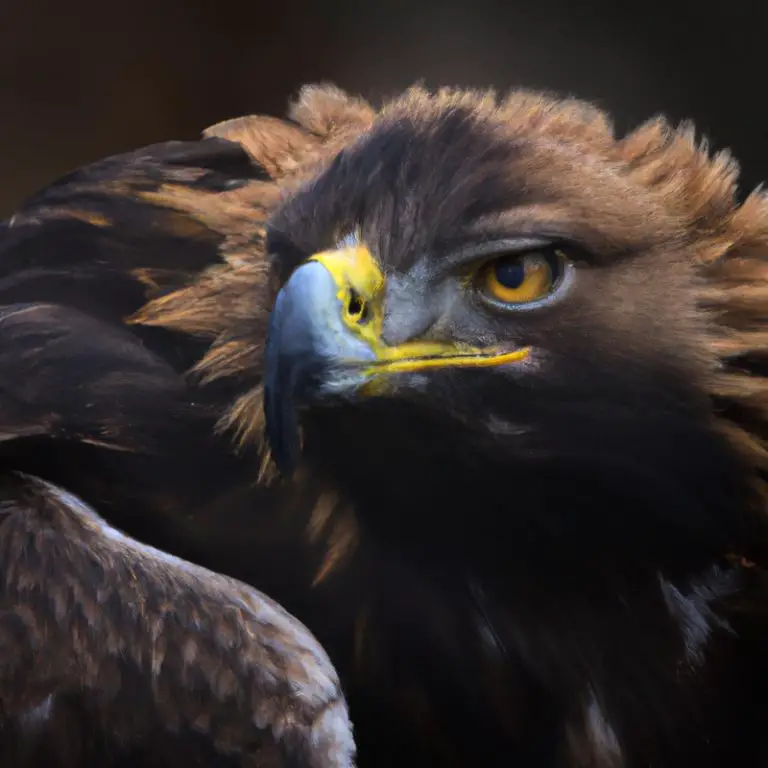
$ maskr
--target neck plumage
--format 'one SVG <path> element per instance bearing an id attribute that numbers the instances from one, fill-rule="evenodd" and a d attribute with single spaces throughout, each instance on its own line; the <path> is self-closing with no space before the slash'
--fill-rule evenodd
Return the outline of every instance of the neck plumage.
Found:
<path id="1" fill-rule="evenodd" d="M 752 585 L 753 576 L 729 560 L 731 554 L 760 561 L 767 537 L 742 468 L 723 441 L 703 431 L 681 445 L 661 444 L 653 454 L 637 450 L 570 456 L 522 458 L 511 464 L 500 454 L 460 452 L 446 439 L 435 452 L 413 440 L 399 450 L 381 444 L 345 456 L 342 466 L 333 466 L 333 452 L 326 452 L 320 465 L 330 477 L 339 469 L 337 488 L 354 507 L 361 527 L 361 546 L 348 575 L 364 597 L 356 625 L 356 660 L 341 672 L 350 679 L 375 680 L 382 698 L 400 702 L 404 691 L 417 691 L 428 703 L 430 728 L 440 728 L 459 754 L 477 754 L 478 745 L 466 736 L 468 719 L 485 735 L 490 763 L 494 745 L 511 744 L 515 756 L 544 756 L 547 743 L 563 750 L 594 752 L 592 765 L 679 764 L 725 765 L 721 758 L 742 722 L 723 710 L 721 697 L 735 695 L 749 701 L 744 665 L 737 659 L 753 633 L 750 626 L 734 627 L 732 609 L 763 589 Z M 706 745 L 699 734 L 712 735 Z"/>

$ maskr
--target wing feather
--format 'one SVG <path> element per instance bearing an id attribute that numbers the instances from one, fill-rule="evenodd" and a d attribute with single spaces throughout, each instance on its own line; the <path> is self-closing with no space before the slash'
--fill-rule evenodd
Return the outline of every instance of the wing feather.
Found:
<path id="1" fill-rule="evenodd" d="M 270 300 L 263 228 L 272 209 L 337 147 L 362 129 L 373 113 L 350 108 L 344 95 L 308 89 L 301 95 L 293 123 L 254 116 L 214 127 L 199 141 L 161 143 L 100 161 L 70 173 L 29 198 L 0 228 L 0 536 L 7 576 L 0 594 L 0 638 L 8 661 L 0 666 L 0 747 L 12 749 L 14 728 L 54 755 L 32 764 L 58 764 L 64 750 L 48 745 L 51 732 L 62 732 L 67 746 L 94 741 L 88 730 L 95 723 L 142 755 L 127 764 L 197 764 L 210 747 L 254 765 L 351 766 L 354 746 L 336 674 L 316 640 L 286 611 L 257 591 L 215 571 L 240 577 L 307 615 L 308 589 L 325 553 L 304 535 L 320 490 L 254 487 L 261 466 L 258 356 Z M 113 764 L 115 743 L 110 743 L 75 759 L 73 764 Z M 236 456 L 229 437 L 215 432 L 228 419 L 243 431 L 243 448 Z M 82 740 L 72 736 L 71 722 L 80 723 Z M 320 119 L 313 105 L 325 108 L 328 119 Z M 183 738 L 169 742 L 167 734 L 175 729 Z M 152 738 L 159 725 L 166 737 Z"/>
<path id="2" fill-rule="evenodd" d="M 5 715 L 28 713 L 50 697 L 78 691 L 97 709 L 107 733 L 132 735 L 143 716 L 173 732 L 188 729 L 207 736 L 221 754 L 239 757 L 239 764 L 323 768 L 353 766 L 354 746 L 346 707 L 335 670 L 318 642 L 302 624 L 262 593 L 124 536 L 71 493 L 37 477 L 12 473 L 0 480 L 0 542 L 5 574 L 0 595 L 0 702 Z"/>

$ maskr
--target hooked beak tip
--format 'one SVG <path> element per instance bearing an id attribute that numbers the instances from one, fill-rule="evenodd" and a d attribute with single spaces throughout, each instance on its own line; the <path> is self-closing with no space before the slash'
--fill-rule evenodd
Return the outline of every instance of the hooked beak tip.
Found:
<path id="1" fill-rule="evenodd" d="M 265 433 L 273 459 L 281 475 L 290 477 L 298 463 L 301 450 L 301 433 L 296 407 L 313 401 L 334 390 L 334 369 L 343 367 L 344 361 L 364 361 L 373 359 L 374 354 L 364 342 L 352 334 L 342 321 L 342 310 L 338 287 L 333 276 L 323 264 L 313 260 L 304 264 L 295 271 L 278 294 L 269 322 L 264 361 L 264 399 Z"/>

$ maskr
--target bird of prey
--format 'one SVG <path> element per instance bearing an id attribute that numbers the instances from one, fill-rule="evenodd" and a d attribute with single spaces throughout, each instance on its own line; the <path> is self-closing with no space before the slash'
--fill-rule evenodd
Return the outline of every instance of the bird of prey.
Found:
<path id="1" fill-rule="evenodd" d="M 351 713 L 359 766 L 535 766 L 593 768 L 766 766 L 768 603 L 766 312 L 768 300 L 768 200 L 761 191 L 739 198 L 736 162 L 726 153 L 712 154 L 690 127 L 654 120 L 617 137 L 606 114 L 589 104 L 520 91 L 501 99 L 489 92 L 412 89 L 379 109 L 330 87 L 303 88 L 286 121 L 253 115 L 212 126 L 200 141 L 160 144 L 81 169 L 39 193 L 6 223 L 0 244 L 3 457 L 10 524 L 1 528 L 7 574 L 0 628 L 9 660 L 0 690 L 10 744 L 50 743 L 73 749 L 96 726 L 100 741 L 74 765 L 110 764 L 131 749 L 186 766 L 222 742 L 246 755 L 251 736 L 237 729 L 279 690 L 286 705 L 252 722 L 318 724 L 329 702 L 339 716 L 344 704 L 321 652 L 299 631 L 312 655 L 304 676 L 328 681 L 309 709 L 292 661 L 302 653 L 282 645 L 272 667 L 256 651 L 270 633 L 240 609 L 251 584 L 310 628 L 338 671 Z M 335 720 L 321 731 L 334 741 L 304 755 L 351 760 L 349 729 Z M 206 698 L 222 670 L 245 697 Z M 243 668 L 238 631 L 253 651 Z M 203 664 L 189 648 L 208 648 Z"/>

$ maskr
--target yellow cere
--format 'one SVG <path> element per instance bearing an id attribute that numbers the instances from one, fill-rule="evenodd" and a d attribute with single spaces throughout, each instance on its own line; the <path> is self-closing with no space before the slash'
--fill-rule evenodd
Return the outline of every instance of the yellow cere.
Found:
<path id="1" fill-rule="evenodd" d="M 531 349 L 525 348 L 508 351 L 437 342 L 409 342 L 395 346 L 388 346 L 381 341 L 384 293 L 386 279 L 375 258 L 365 246 L 355 243 L 346 248 L 318 253 L 309 259 L 323 264 L 333 277 L 338 288 L 336 295 L 343 308 L 343 320 L 350 330 L 370 345 L 379 360 L 367 368 L 366 373 L 371 375 L 418 371 L 430 368 L 460 367 L 486 367 L 521 361 L 528 357 Z"/>
<path id="2" fill-rule="evenodd" d="M 349 328 L 374 347 L 379 343 L 382 321 L 382 305 L 385 282 L 385 278 L 375 259 L 367 248 L 361 245 L 353 245 L 347 248 L 319 253 L 308 259 L 322 263 L 335 280 L 338 289 L 336 294 L 344 310 L 342 319 Z"/>
<path id="3" fill-rule="evenodd" d="M 485 267 L 483 277 L 484 287 L 490 297 L 500 302 L 511 304 L 523 304 L 532 302 L 542 298 L 552 289 L 552 271 L 545 258 L 537 255 L 520 255 L 517 260 L 517 265 L 522 273 L 522 279 L 518 285 L 513 287 L 505 285 L 498 279 L 500 260 L 493 261 Z"/>

